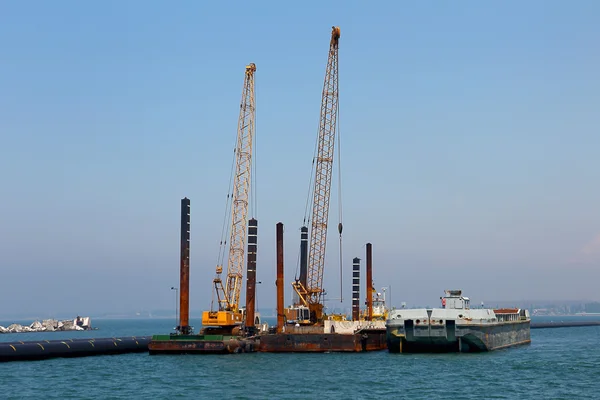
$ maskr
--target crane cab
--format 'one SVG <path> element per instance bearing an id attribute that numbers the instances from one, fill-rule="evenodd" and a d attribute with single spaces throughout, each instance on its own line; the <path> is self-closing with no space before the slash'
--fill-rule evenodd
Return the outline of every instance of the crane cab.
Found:
<path id="1" fill-rule="evenodd" d="M 293 325 L 297 324 L 302 325 L 311 325 L 310 316 L 310 312 L 309 308 L 303 305 L 299 305 L 297 306 L 292 306 L 284 310 L 285 316 L 287 323 Z"/>
<path id="2" fill-rule="evenodd" d="M 231 311 L 204 311 L 202 318 L 202 326 L 234 326 L 241 325 L 243 320 L 243 315 L 240 311 L 236 313 Z"/>
<path id="3" fill-rule="evenodd" d="M 260 312 L 257 311 L 253 314 L 255 314 L 254 319 L 254 326 L 258 327 L 258 326 L 262 325 L 262 321 Z M 246 319 L 246 307 L 242 307 L 240 308 L 240 312 L 242 315 L 242 321 L 245 321 Z"/>

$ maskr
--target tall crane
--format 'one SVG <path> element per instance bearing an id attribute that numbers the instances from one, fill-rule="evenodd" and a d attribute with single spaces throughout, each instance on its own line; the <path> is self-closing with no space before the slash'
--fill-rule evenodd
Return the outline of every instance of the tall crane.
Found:
<path id="1" fill-rule="evenodd" d="M 231 211 L 227 274 L 225 284 L 221 278 L 223 270 L 222 259 L 219 260 L 216 269 L 216 276 L 213 281 L 218 303 L 218 311 L 213 311 L 211 303 L 211 311 L 203 311 L 202 325 L 230 329 L 242 324 L 243 315 L 240 309 L 240 295 L 241 291 L 245 256 L 245 247 L 247 236 L 247 223 L 248 207 L 250 200 L 252 165 L 252 155 L 253 139 L 255 131 L 255 115 L 254 74 L 257 68 L 253 62 L 245 67 L 245 76 L 239 115 L 236 146 L 234 154 L 235 168 L 233 179 L 233 191 L 230 198 L 228 195 L 228 207 L 231 200 Z M 223 258 L 227 242 L 222 240 L 221 243 Z"/>
<path id="2" fill-rule="evenodd" d="M 306 282 L 297 280 L 291 284 L 298 296 L 300 305 L 308 308 L 310 324 L 321 321 L 323 316 L 323 278 L 329 207 L 336 128 L 338 109 L 338 47 L 340 35 L 340 27 L 333 26 L 331 35 L 327 65 L 323 89 L 321 106 L 313 193 L 310 238 L 307 265 Z M 341 222 L 338 228 L 341 234 Z M 306 318 L 297 318 L 301 320 L 306 320 Z"/>

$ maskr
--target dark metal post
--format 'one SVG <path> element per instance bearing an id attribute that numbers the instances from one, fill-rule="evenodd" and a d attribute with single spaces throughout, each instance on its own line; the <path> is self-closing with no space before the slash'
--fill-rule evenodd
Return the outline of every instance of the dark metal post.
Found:
<path id="1" fill-rule="evenodd" d="M 360 259 L 356 257 L 353 260 L 353 274 L 352 297 L 352 321 L 359 321 L 360 301 Z"/>
<path id="2" fill-rule="evenodd" d="M 189 323 L 189 262 L 190 240 L 190 201 L 187 197 L 181 200 L 181 241 L 180 264 L 180 283 L 179 287 L 180 301 L 180 316 L 178 329 L 181 334 L 189 334 L 191 330 Z"/>
<path id="3" fill-rule="evenodd" d="M 300 274 L 299 279 L 304 288 L 307 288 L 307 279 L 308 257 L 308 227 L 304 226 L 301 229 L 301 236 L 300 259 Z"/>
<path id="4" fill-rule="evenodd" d="M 247 262 L 246 302 L 246 328 L 252 331 L 254 327 L 255 311 L 256 279 L 256 266 L 257 244 L 257 227 L 258 223 L 256 219 L 252 218 L 249 222 L 248 229 L 248 239 Z"/>
<path id="5" fill-rule="evenodd" d="M 276 282 L 277 292 L 277 332 L 280 333 L 283 331 L 284 321 L 284 276 L 283 231 L 283 223 L 279 222 L 276 226 L 276 250 L 277 272 Z"/>
<path id="6" fill-rule="evenodd" d="M 367 310 L 368 314 L 367 315 L 368 320 L 370 321 L 372 320 L 373 306 L 373 300 L 372 291 L 373 287 L 372 266 L 372 247 L 371 243 L 367 243 L 366 246 L 366 280 Z"/>

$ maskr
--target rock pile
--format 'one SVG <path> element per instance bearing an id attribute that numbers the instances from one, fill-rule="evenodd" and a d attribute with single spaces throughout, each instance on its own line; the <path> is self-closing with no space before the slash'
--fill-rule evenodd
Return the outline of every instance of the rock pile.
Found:
<path id="1" fill-rule="evenodd" d="M 54 319 L 48 319 L 41 322 L 35 321 L 30 325 L 11 324 L 7 327 L 0 326 L 0 334 L 9 333 L 41 332 L 66 331 L 82 331 L 91 329 L 91 326 L 89 317 L 77 317 L 76 319 L 59 321 Z"/>

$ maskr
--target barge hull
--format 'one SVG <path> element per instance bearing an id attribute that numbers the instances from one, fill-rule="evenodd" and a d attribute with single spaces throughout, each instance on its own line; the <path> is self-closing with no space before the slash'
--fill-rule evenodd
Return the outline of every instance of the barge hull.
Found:
<path id="1" fill-rule="evenodd" d="M 378 330 L 379 331 L 364 332 L 352 334 L 322 333 L 292 334 L 286 333 L 266 335 L 261 336 L 258 351 L 263 352 L 283 353 L 284 352 L 353 352 L 376 351 L 385 350 L 387 347 L 384 331 Z"/>
<path id="2" fill-rule="evenodd" d="M 218 335 L 154 335 L 148 346 L 149 355 L 182 354 L 229 354 L 255 352 L 256 348 L 255 340 L 251 338 L 243 338 L 238 336 Z"/>
<path id="3" fill-rule="evenodd" d="M 388 350 L 392 352 L 412 353 L 419 352 L 485 352 L 530 343 L 530 321 L 515 321 L 482 326 L 473 324 L 456 325 L 455 334 L 450 337 L 436 333 L 433 328 L 428 328 L 429 332 L 407 331 L 402 327 L 396 328 L 392 326 L 388 328 L 387 340 Z"/>

